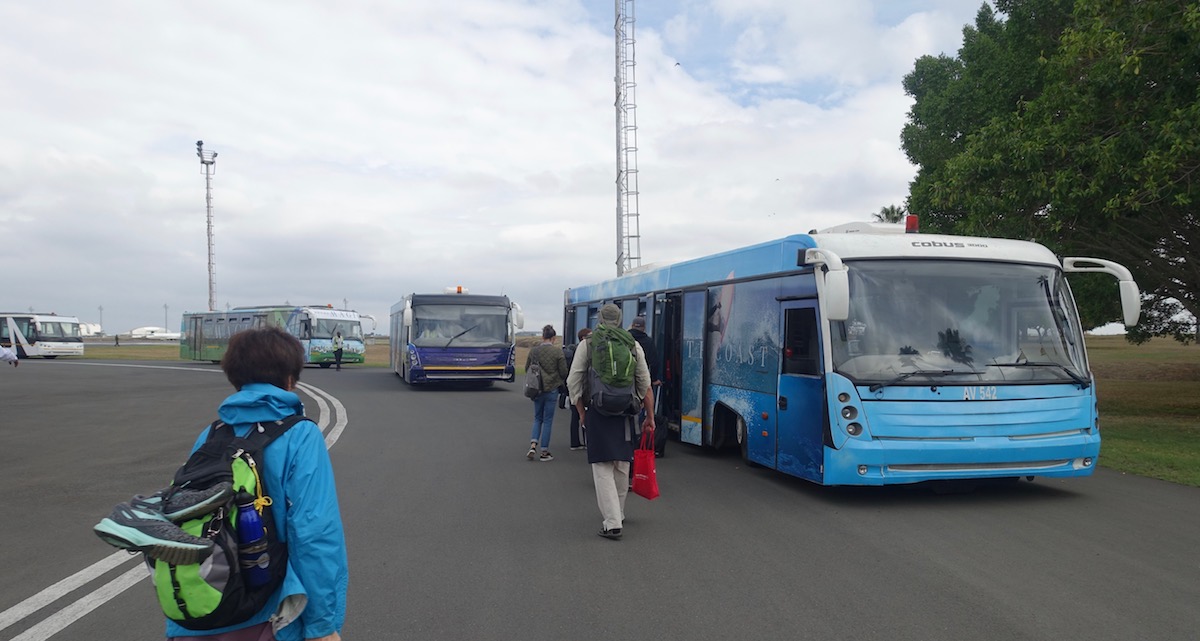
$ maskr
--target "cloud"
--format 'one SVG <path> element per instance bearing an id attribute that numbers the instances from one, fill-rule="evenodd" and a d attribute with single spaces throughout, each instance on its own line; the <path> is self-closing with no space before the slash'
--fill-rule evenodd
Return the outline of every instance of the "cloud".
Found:
<path id="1" fill-rule="evenodd" d="M 507 293 L 524 306 L 532 327 L 561 322 L 562 291 L 614 275 L 616 211 L 612 7 L 572 0 L 467 0 L 451 3 L 295 2 L 89 3 L 78 0 L 54 4 L 0 4 L 0 116 L 7 125 L 0 132 L 0 273 L 7 275 L 1 308 L 55 311 L 97 322 L 100 310 L 109 333 L 162 322 L 165 304 L 175 328 L 181 312 L 207 308 L 207 225 L 204 177 L 195 150 L 196 139 L 218 155 L 212 186 L 217 307 L 284 302 L 348 305 L 381 320 L 403 295 L 461 284 L 478 293 Z M 636 113 L 642 262 L 684 259 L 869 216 L 883 205 L 902 204 L 913 170 L 899 150 L 898 137 L 908 106 L 899 81 L 918 55 L 954 49 L 974 11 L 946 2 L 793 2 L 781 0 L 686 0 L 675 4 L 640 4 L 637 26 Z"/>

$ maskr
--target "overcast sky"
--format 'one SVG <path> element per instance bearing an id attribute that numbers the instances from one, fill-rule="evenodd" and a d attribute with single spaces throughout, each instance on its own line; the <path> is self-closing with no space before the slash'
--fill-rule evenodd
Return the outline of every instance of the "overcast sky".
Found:
<path id="1" fill-rule="evenodd" d="M 616 276 L 616 171 L 613 3 L 596 0 L 310 1 L 101 2 L 0 0 L 0 311 L 51 311 L 100 323 L 110 335 L 148 324 L 178 329 L 182 312 L 208 308 L 205 184 L 195 141 L 218 153 L 213 190 L 216 306 L 332 303 L 375 316 L 385 333 L 390 306 L 404 296 L 460 284 L 479 294 L 508 294 L 526 309 L 526 329 L 561 323 L 563 290 Z M 635 4 L 637 156 L 642 263 L 676 261 L 872 216 L 884 205 L 902 205 L 915 170 L 898 146 L 909 104 L 900 82 L 921 54 L 955 53 L 982 0 L 643 0 Z"/>

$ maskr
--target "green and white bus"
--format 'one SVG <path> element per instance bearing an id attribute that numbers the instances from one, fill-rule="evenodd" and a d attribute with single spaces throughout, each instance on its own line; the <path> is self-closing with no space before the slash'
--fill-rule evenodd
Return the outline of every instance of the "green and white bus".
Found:
<path id="1" fill-rule="evenodd" d="M 274 326 L 281 327 L 300 340 L 304 347 L 306 362 L 328 368 L 334 363 L 332 340 L 334 333 L 340 330 L 343 337 L 343 364 L 363 363 L 365 351 L 361 320 L 362 316 L 356 311 L 335 309 L 330 306 L 282 306 L 237 307 L 227 311 L 184 313 L 181 325 L 180 358 L 190 360 L 220 362 L 228 345 L 229 338 L 236 332 L 256 327 Z"/>

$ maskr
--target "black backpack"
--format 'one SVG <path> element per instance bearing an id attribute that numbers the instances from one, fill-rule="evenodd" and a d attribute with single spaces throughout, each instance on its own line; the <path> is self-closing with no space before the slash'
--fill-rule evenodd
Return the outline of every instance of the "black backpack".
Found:
<path id="1" fill-rule="evenodd" d="M 265 495 L 260 468 L 265 448 L 294 425 L 307 418 L 297 415 L 276 421 L 258 423 L 245 438 L 237 437 L 232 427 L 219 420 L 211 425 L 207 439 L 175 474 L 172 486 L 197 490 L 209 488 L 223 482 L 232 482 L 235 496 L 251 494 L 261 506 L 260 517 L 265 531 L 268 578 L 263 586 L 251 587 L 247 582 L 240 562 L 236 527 L 238 507 L 233 497 L 210 512 L 180 523 L 180 527 L 189 534 L 211 539 L 214 544 L 211 556 L 197 564 L 176 565 L 146 557 L 160 605 L 165 615 L 182 627 L 192 630 L 209 630 L 244 622 L 260 611 L 283 581 L 287 566 L 287 545 L 278 538 L 270 506 L 271 498 Z"/>

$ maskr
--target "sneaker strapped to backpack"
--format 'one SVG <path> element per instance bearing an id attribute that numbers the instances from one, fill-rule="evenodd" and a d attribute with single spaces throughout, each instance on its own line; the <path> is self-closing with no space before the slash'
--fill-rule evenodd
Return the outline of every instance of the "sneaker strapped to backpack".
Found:
<path id="1" fill-rule="evenodd" d="M 180 565 L 199 563 L 211 554 L 213 547 L 213 540 L 190 535 L 161 513 L 161 502 L 157 500 L 151 501 L 141 497 L 136 497 L 129 502 L 116 505 L 111 514 L 94 526 L 94 531 L 102 540 L 116 547 L 145 554 L 149 557 Z"/>

